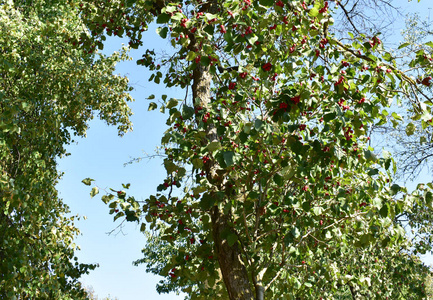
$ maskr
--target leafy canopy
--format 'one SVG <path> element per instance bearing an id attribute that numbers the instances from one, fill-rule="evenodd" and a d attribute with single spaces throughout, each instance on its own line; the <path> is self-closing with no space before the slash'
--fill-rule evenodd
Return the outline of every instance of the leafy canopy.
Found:
<path id="1" fill-rule="evenodd" d="M 78 47 L 78 41 L 86 31 L 77 9 L 78 1 L 59 2 L 54 1 L 1 1 L 0 6 L 0 245 L 0 299 L 85 299 L 86 295 L 77 279 L 96 266 L 79 263 L 74 255 L 76 248 L 73 239 L 80 232 L 74 225 L 75 216 L 69 217 L 69 209 L 58 196 L 55 186 L 61 176 L 57 169 L 56 159 L 66 154 L 65 146 L 72 141 L 71 134 L 84 136 L 87 128 L 87 123 L 97 111 L 101 119 L 112 125 L 118 125 L 120 135 L 132 128 L 129 119 L 131 113 L 126 101 L 132 100 L 128 94 L 130 90 L 127 78 L 112 75 L 116 63 L 127 58 L 125 51 L 107 57 Z"/>
<path id="2" fill-rule="evenodd" d="M 166 277 L 157 288 L 162 292 L 183 290 L 192 299 L 227 298 L 236 299 L 272 298 L 282 294 L 289 299 L 332 298 L 339 290 L 348 288 L 353 296 L 379 299 L 420 298 L 426 293 L 422 283 L 429 270 L 409 251 L 413 245 L 402 226 L 401 216 L 410 214 L 418 208 L 431 209 L 431 191 L 423 190 L 412 195 L 391 180 L 397 166 L 387 151 L 380 158 L 369 145 L 368 129 L 374 124 L 399 123 L 403 118 L 391 109 L 393 100 L 404 95 L 413 101 L 413 115 L 431 126 L 431 102 L 411 97 L 422 93 L 422 86 L 399 69 L 391 52 L 386 51 L 378 35 L 354 37 L 350 32 L 344 42 L 328 32 L 334 21 L 332 16 L 338 5 L 322 1 L 235 1 L 104 1 L 85 3 L 81 8 L 94 38 L 104 40 L 106 35 L 130 36 L 130 46 L 134 48 L 147 47 L 142 33 L 153 20 L 158 24 L 157 34 L 171 43 L 175 53 L 168 59 L 159 59 L 152 49 L 143 49 L 143 57 L 136 62 L 154 72 L 148 80 L 167 86 L 185 88 L 185 95 L 163 95 L 159 105 L 151 101 L 149 111 L 158 108 L 167 115 L 168 128 L 161 140 L 167 177 L 157 188 L 157 192 L 141 203 L 122 190 L 102 196 L 115 218 L 141 223 L 141 230 L 148 234 L 150 244 L 143 250 L 144 258 L 136 262 L 148 264 L 148 271 Z M 430 73 L 430 54 L 418 52 L 410 66 L 420 65 Z M 89 40 L 82 43 L 87 47 L 92 44 Z"/>

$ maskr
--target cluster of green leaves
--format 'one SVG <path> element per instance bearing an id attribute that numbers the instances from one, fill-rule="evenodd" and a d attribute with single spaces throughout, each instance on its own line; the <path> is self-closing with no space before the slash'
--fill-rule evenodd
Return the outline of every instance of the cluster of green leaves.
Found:
<path id="1" fill-rule="evenodd" d="M 391 109 L 392 99 L 408 89 L 417 89 L 416 82 L 399 70 L 391 54 L 384 49 L 378 36 L 351 38 L 351 43 L 346 44 L 329 34 L 327 28 L 333 24 L 332 9 L 326 1 L 215 1 L 207 3 L 192 1 L 163 2 L 104 1 L 98 8 L 105 18 L 115 8 L 126 7 L 113 26 L 128 26 L 132 16 L 148 11 L 141 28 L 155 16 L 160 37 L 169 39 L 176 52 L 170 59 L 155 63 L 154 52 L 148 49 L 138 62 L 154 72 L 149 80 L 171 86 L 192 87 L 192 98 L 188 91 L 184 101 L 163 95 L 160 111 L 168 112 L 167 129 L 161 141 L 166 157 L 163 162 L 168 176 L 157 188 L 157 193 L 146 199 L 142 205 L 123 191 L 103 197 L 115 219 L 126 216 L 126 220 L 142 222 L 141 230 L 145 232 L 147 223 L 155 235 L 149 239 L 150 246 L 144 250 L 145 258 L 139 261 L 147 264 L 149 271 L 166 277 L 159 291 L 183 290 L 193 299 L 224 296 L 225 291 L 220 272 L 221 263 L 216 252 L 215 221 L 212 216 L 216 210 L 227 217 L 227 223 L 219 238 L 230 247 L 239 247 L 252 286 L 264 285 L 268 299 L 278 297 L 284 291 L 290 291 L 287 299 L 298 297 L 305 299 L 331 298 L 344 287 L 349 287 L 352 293 L 370 298 L 417 299 L 425 295 L 423 281 L 428 271 L 419 260 L 408 254 L 411 244 L 398 218 L 414 209 L 414 201 L 426 208 L 426 197 L 399 195 L 404 189 L 391 181 L 397 167 L 387 151 L 379 159 L 369 145 L 366 129 L 374 124 L 399 123 L 403 118 Z M 428 123 L 431 118 L 429 105 L 417 102 L 419 109 L 413 112 Z M 149 111 L 159 106 L 152 101 Z M 163 75 L 160 64 L 168 70 Z M 395 280 L 403 274 L 404 281 Z M 415 65 L 426 62 L 414 60 Z"/>
<path id="2" fill-rule="evenodd" d="M 100 118 L 113 125 L 118 125 L 119 133 L 123 133 L 131 129 L 130 112 L 127 102 L 131 100 L 127 78 L 112 75 L 117 61 L 126 59 L 126 52 L 108 57 L 93 54 L 77 47 L 69 40 L 78 39 L 85 27 L 78 14 L 78 1 L 3 1 L 0 6 L 0 298 L 11 299 L 81 299 L 87 296 L 77 279 L 81 276 L 96 266 L 79 263 L 74 255 L 76 248 L 73 239 L 80 232 L 74 225 L 74 217 L 68 217 L 69 209 L 58 196 L 55 186 L 61 175 L 56 168 L 56 159 L 66 154 L 65 146 L 71 142 L 71 133 L 84 137 L 88 122 L 95 112 L 99 112 Z"/>

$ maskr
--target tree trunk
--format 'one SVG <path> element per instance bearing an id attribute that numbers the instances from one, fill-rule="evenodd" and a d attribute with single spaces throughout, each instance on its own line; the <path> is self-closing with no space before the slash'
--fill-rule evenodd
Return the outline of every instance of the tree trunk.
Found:
<path id="1" fill-rule="evenodd" d="M 219 210 L 217 206 L 212 208 L 211 214 L 213 238 L 220 268 L 227 291 L 231 300 L 249 300 L 254 299 L 253 293 L 247 271 L 241 258 L 241 250 L 236 242 L 231 248 L 225 239 L 221 238 L 221 233 L 228 230 L 233 231 L 228 225 L 228 216 L 223 215 Z M 212 76 L 209 72 L 208 68 L 199 65 L 194 71 L 193 76 L 194 80 L 192 90 L 193 90 L 194 106 L 200 106 L 207 107 L 210 102 L 210 88 Z M 215 182 L 219 181 L 217 171 L 220 166 L 214 161 L 209 163 L 205 167 L 206 171 L 206 175 L 210 182 Z M 209 126 L 206 131 L 207 141 L 208 143 L 219 140 L 214 126 Z"/>
<path id="2" fill-rule="evenodd" d="M 227 291 L 231 300 L 250 300 L 254 299 L 254 296 L 245 266 L 241 258 L 241 250 L 237 243 L 230 247 L 227 241 L 221 237 L 221 232 L 232 229 L 227 225 L 228 216 L 221 214 L 221 213 L 216 205 L 212 210 L 211 218 L 212 222 L 213 238 L 220 268 Z"/>
<path id="3" fill-rule="evenodd" d="M 229 217 L 223 214 L 219 210 L 217 205 L 211 209 L 212 232 L 215 248 L 222 276 L 230 299 L 233 300 L 251 300 L 255 298 L 245 265 L 242 260 L 241 250 L 236 242 L 233 246 L 229 246 L 228 242 L 221 237 L 221 233 L 228 230 L 233 232 L 233 229 L 229 227 L 228 223 Z M 211 101 L 210 89 L 213 75 L 209 72 L 209 67 L 201 65 L 199 62 L 193 73 L 193 79 L 192 90 L 194 107 L 201 106 L 206 109 Z M 205 166 L 206 176 L 210 182 L 219 185 L 223 184 L 223 179 L 218 177 L 217 171 L 219 167 L 216 161 L 210 161 Z M 209 125 L 206 130 L 207 143 L 219 141 L 215 126 Z M 217 12 L 217 1 L 212 1 L 202 6 L 201 11 L 213 13 Z M 199 49 L 200 45 L 196 40 L 194 34 L 189 35 L 190 41 L 189 50 Z"/>

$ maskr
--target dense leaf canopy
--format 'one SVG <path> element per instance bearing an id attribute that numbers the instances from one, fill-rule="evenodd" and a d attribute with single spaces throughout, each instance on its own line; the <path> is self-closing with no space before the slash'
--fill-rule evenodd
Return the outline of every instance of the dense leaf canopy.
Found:
<path id="1" fill-rule="evenodd" d="M 269 298 L 304 299 L 331 298 L 343 289 L 349 289 L 353 297 L 385 299 L 417 299 L 426 296 L 423 282 L 429 271 L 413 253 L 431 250 L 430 230 L 422 230 L 423 240 L 410 238 L 403 227 L 408 221 L 413 228 L 426 228 L 426 215 L 431 212 L 431 188 L 423 185 L 412 195 L 392 181 L 396 166 L 388 151 L 378 156 L 370 146 L 368 129 L 374 125 L 390 123 L 396 126 L 404 118 L 395 112 L 393 102 L 404 101 L 410 104 L 412 117 L 421 121 L 424 128 L 432 124 L 430 100 L 424 91 L 429 79 L 418 81 L 406 74 L 406 68 L 418 68 L 423 75 L 431 72 L 431 55 L 426 51 L 418 51 L 407 65 L 398 65 L 392 52 L 384 48 L 379 36 L 348 32 L 343 40 L 332 34 L 333 16 L 340 3 L 323 1 L 237 1 L 106 1 L 83 4 L 82 10 L 94 38 L 103 40 L 105 34 L 130 37 L 130 47 L 143 49 L 143 58 L 137 62 L 154 72 L 148 80 L 170 87 L 183 87 L 186 95 L 164 95 L 160 103 L 150 102 L 149 111 L 158 108 L 168 115 L 167 130 L 161 140 L 167 177 L 157 188 L 157 193 L 140 203 L 123 191 L 102 196 L 102 200 L 110 206 L 114 218 L 142 222 L 141 229 L 149 236 L 149 245 L 143 250 L 144 258 L 136 262 L 148 264 L 148 271 L 167 277 L 158 288 L 162 292 L 182 289 L 192 299 L 226 298 L 235 299 Z M 160 59 L 152 49 L 147 49 L 143 32 L 151 20 L 159 24 L 158 34 L 171 42 L 175 53 L 168 59 Z M 93 42 L 89 39 L 84 45 L 88 47 Z"/>
<path id="2" fill-rule="evenodd" d="M 143 49 L 143 57 L 137 62 L 153 72 L 149 80 L 167 87 L 183 87 L 185 95 L 163 95 L 159 103 L 151 102 L 148 110 L 158 109 L 166 114 L 168 129 L 160 141 L 167 177 L 158 187 L 155 194 L 141 202 L 121 190 L 101 196 L 115 218 L 139 223 L 150 241 L 138 263 L 145 263 L 149 271 L 166 277 L 157 289 L 162 292 L 183 290 L 192 299 L 258 299 L 283 297 L 289 299 L 332 298 L 344 289 L 357 298 L 419 299 L 425 296 L 424 282 L 430 272 L 414 254 L 430 251 L 432 243 L 430 225 L 432 185 L 420 185 L 412 195 L 392 180 L 397 167 L 388 151 L 378 156 L 370 145 L 368 128 L 389 123 L 396 126 L 405 119 L 392 106 L 402 100 L 410 107 L 408 115 L 419 122 L 423 129 L 432 125 L 429 93 L 431 68 L 430 42 L 402 64 L 382 43 L 379 36 L 348 32 L 346 37 L 332 29 L 335 11 L 340 10 L 338 1 L 237 0 L 221 1 L 141 1 L 100 0 L 95 1 L 11 1 L 1 2 L 0 121 L 1 210 L 0 221 L 1 292 L 4 297 L 62 299 L 78 299 L 86 296 L 76 279 L 94 266 L 72 263 L 74 247 L 72 240 L 77 231 L 54 187 L 60 175 L 56 169 L 56 158 L 66 154 L 64 146 L 71 141 L 71 134 L 85 135 L 87 124 L 95 112 L 109 124 L 118 125 L 120 135 L 130 129 L 127 78 L 112 75 L 116 62 L 127 58 L 126 49 L 109 57 L 98 54 L 97 49 L 103 48 L 106 35 L 128 37 L 130 47 Z M 172 56 L 166 60 L 146 45 L 145 34 L 148 24 L 155 21 L 158 25 L 157 33 L 174 47 Z M 403 227 L 408 224 L 413 228 L 415 236 L 408 235 Z M 418 80 L 412 77 L 409 69 L 418 71 Z M 97 195 L 98 189 L 93 187 L 91 195 Z"/>
<path id="3" fill-rule="evenodd" d="M 73 222 L 75 217 L 68 217 L 68 208 L 58 196 L 55 186 L 61 175 L 56 168 L 56 159 L 66 154 L 65 146 L 71 142 L 71 134 L 84 136 L 87 128 L 87 123 L 96 111 L 109 124 L 117 125 L 121 134 L 132 128 L 129 119 L 131 113 L 126 101 L 132 100 L 128 94 L 130 89 L 127 78 L 112 75 L 116 62 L 127 58 L 125 52 L 108 57 L 97 55 L 91 50 L 85 50 L 77 48 L 80 35 L 86 32 L 77 10 L 78 4 L 74 1 L 63 2 L 51 1 L 31 1 L 31 5 L 24 1 L 0 1 L 0 298 L 9 299 L 80 299 L 86 297 L 77 278 L 96 266 L 77 263 L 74 254 L 75 247 L 73 240 L 78 231 Z"/>

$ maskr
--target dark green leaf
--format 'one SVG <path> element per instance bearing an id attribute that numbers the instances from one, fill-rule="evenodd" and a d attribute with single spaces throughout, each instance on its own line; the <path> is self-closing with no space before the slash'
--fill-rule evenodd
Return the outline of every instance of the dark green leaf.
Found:
<path id="1" fill-rule="evenodd" d="M 167 36 L 168 31 L 168 27 L 158 27 L 156 31 L 161 37 L 165 39 Z"/>
<path id="2" fill-rule="evenodd" d="M 384 218 L 386 218 L 388 216 L 389 212 L 389 207 L 388 203 L 385 203 L 380 210 L 380 215 Z"/>
<path id="3" fill-rule="evenodd" d="M 263 121 L 262 121 L 258 119 L 256 119 L 254 123 L 254 128 L 258 131 L 259 131 L 263 128 L 264 124 Z"/>
<path id="4" fill-rule="evenodd" d="M 272 0 L 260 0 L 259 2 L 262 6 L 269 7 L 273 6 L 274 5 L 274 1 Z"/>
<path id="5" fill-rule="evenodd" d="M 284 181 L 282 176 L 281 175 L 277 173 L 277 174 L 274 175 L 273 179 L 275 183 L 279 186 L 283 186 L 284 185 Z"/>
<path id="6" fill-rule="evenodd" d="M 154 102 L 150 102 L 152 103 L 149 103 L 148 111 L 151 111 L 157 108 L 157 104 Z"/>
<path id="7" fill-rule="evenodd" d="M 236 234 L 232 233 L 230 233 L 227 237 L 227 242 L 230 247 L 231 247 L 237 242 L 238 238 Z"/>
<path id="8" fill-rule="evenodd" d="M 216 200 L 215 197 L 207 193 L 204 193 L 200 201 L 200 207 L 204 210 L 206 211 L 210 209 L 210 208 L 214 206 Z"/>
<path id="9" fill-rule="evenodd" d="M 168 22 L 170 19 L 170 15 L 165 13 L 163 13 L 158 15 L 156 23 L 159 24 L 161 24 L 168 23 Z"/>
<path id="10" fill-rule="evenodd" d="M 234 159 L 233 161 L 234 156 L 234 152 L 230 151 L 225 151 L 227 152 L 223 152 L 223 155 L 224 161 L 227 167 L 233 166 L 234 164 Z"/>

